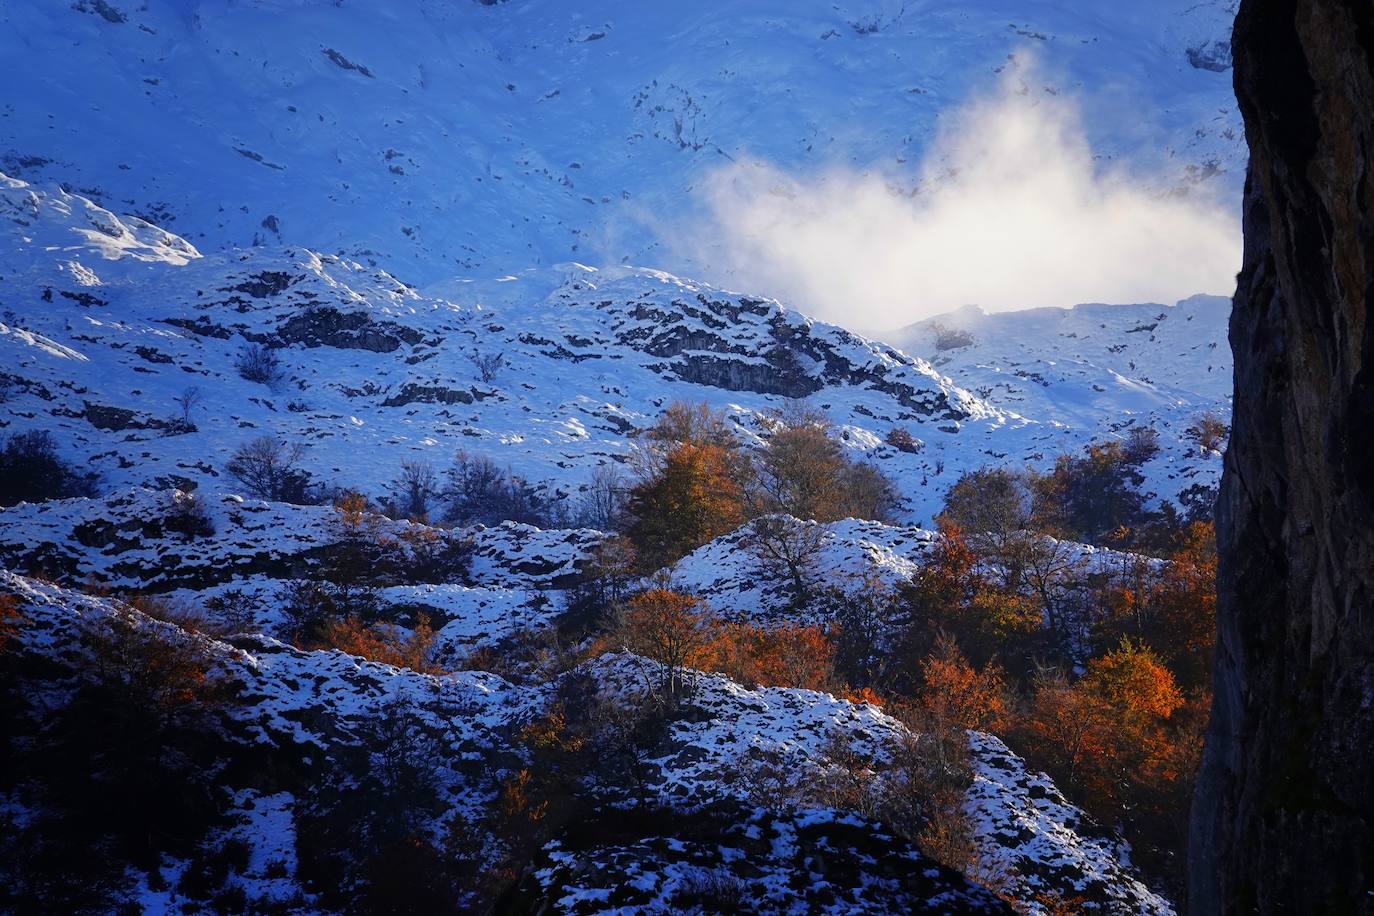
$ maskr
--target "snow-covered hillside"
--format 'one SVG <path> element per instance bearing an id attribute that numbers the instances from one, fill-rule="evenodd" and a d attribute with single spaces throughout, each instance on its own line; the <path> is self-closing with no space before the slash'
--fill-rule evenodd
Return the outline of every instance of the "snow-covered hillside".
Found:
<path id="1" fill-rule="evenodd" d="M 0 420 L 8 431 L 47 429 L 109 485 L 203 485 L 233 491 L 223 467 L 234 448 L 264 433 L 307 446 L 305 465 L 320 481 L 380 496 L 404 460 L 425 459 L 442 470 L 458 448 L 489 456 L 552 493 L 575 494 L 599 464 L 627 462 L 635 430 L 647 427 L 672 400 L 705 401 L 731 414 L 745 440 L 757 443 L 765 413 L 794 398 L 826 411 L 852 452 L 875 461 L 898 483 L 908 520 L 929 522 L 958 474 L 986 464 L 1045 465 L 1057 454 L 1144 422 L 1160 428 L 1163 451 L 1146 469 L 1150 490 L 1168 500 L 1193 483 L 1213 484 L 1221 469 L 1189 440 L 1184 430 L 1204 408 L 1225 411 L 1226 350 L 1216 347 L 1218 304 L 1207 299 L 1172 308 L 1048 310 L 990 318 L 974 330 L 975 347 L 941 351 L 920 328 L 901 339 L 924 359 L 811 320 L 769 299 L 731 293 L 656 271 L 629 268 L 598 271 L 575 265 L 526 272 L 488 283 L 454 284 L 446 297 L 424 295 L 382 271 L 300 248 L 256 248 L 200 255 L 189 243 L 152 225 L 99 208 L 86 198 L 9 179 L 0 191 L 0 227 L 16 263 L 0 277 L 0 346 L 5 352 Z M 280 361 L 279 378 L 265 384 L 242 379 L 236 362 L 247 345 L 265 345 Z M 923 445 L 917 454 L 883 443 L 895 427 L 907 428 Z M 482 357 L 501 358 L 496 372 L 479 368 Z M 198 398 L 189 408 L 177 402 L 193 388 Z"/>
<path id="2" fill-rule="evenodd" d="M 335 760 L 370 749 L 369 724 L 382 715 L 427 738 L 448 803 L 438 821 L 460 816 L 477 820 L 495 796 L 502 776 L 521 766 L 526 751 L 510 740 L 520 725 L 539 715 L 559 693 L 559 684 L 521 688 L 490 674 L 466 672 L 438 677 L 359 660 L 337 652 L 303 652 L 264 637 L 243 635 L 220 641 L 190 636 L 111 601 L 0 572 L 0 592 L 16 596 L 27 622 L 18 635 L 20 659 L 81 674 L 91 643 L 119 622 L 175 640 L 192 639 L 211 664 L 211 678 L 233 686 L 236 701 L 225 709 L 223 737 L 229 747 L 252 747 L 257 765 L 239 763 L 226 789 L 229 824 L 258 852 L 248 856 L 242 871 L 221 878 L 268 900 L 286 898 L 299 887 L 290 863 L 311 774 L 327 773 Z M 841 743 L 868 760 L 878 779 L 898 778 L 890 760 L 910 732 L 874 707 L 803 690 L 747 689 L 718 676 L 699 675 L 683 714 L 673 720 L 660 754 L 647 761 L 651 792 L 666 803 L 699 811 L 697 831 L 727 848 L 745 838 L 728 839 L 734 821 L 712 819 L 710 806 L 732 801 L 755 804 L 739 774 L 763 761 L 789 776 L 779 792 L 832 765 L 826 749 Z M 1031 774 L 995 737 L 972 735 L 974 778 L 966 802 L 978 854 L 1012 880 L 1025 900 L 1043 892 L 1080 900 L 1106 913 L 1172 913 L 1172 908 L 1131 877 L 1114 842 L 1078 832 L 1093 825 L 1045 779 Z M 747 815 L 763 827 L 778 822 L 779 842 L 717 854 L 717 861 L 744 881 L 751 899 L 791 912 L 780 890 L 801 860 L 790 863 L 785 840 L 819 824 L 847 825 L 835 854 L 856 853 L 856 861 L 831 873 L 831 880 L 791 885 L 815 911 L 848 911 L 842 900 L 864 901 L 864 889 L 910 906 L 917 887 L 958 912 L 997 912 L 999 901 L 946 870 L 935 868 L 871 823 L 799 799 L 801 806 Z M 568 675 L 589 677 L 599 695 L 629 703 L 651 672 L 642 658 L 609 654 Z M 158 874 L 141 875 L 143 904 L 177 911 L 188 905 L 177 879 L 185 863 L 165 860 Z M 585 868 L 557 875 L 560 882 L 593 883 L 623 856 L 609 831 L 583 852 Z M 839 894 L 839 903 L 821 908 L 820 893 Z M 560 912 L 599 912 L 563 901 Z M 675 882 L 685 877 L 679 869 L 659 864 Z M 565 866 L 557 839 L 548 852 Z M 262 866 L 268 856 L 280 863 L 266 875 Z M 651 843 L 651 834 L 642 829 L 633 839 Z M 555 873 L 538 871 L 547 889 Z M 893 872 L 890 855 L 906 864 Z"/>
<path id="3" fill-rule="evenodd" d="M 648 264 L 691 275 L 712 275 L 674 250 L 675 224 L 698 206 L 697 190 L 714 167 L 751 157 L 804 173 L 832 166 L 879 170 L 911 186 L 939 114 L 995 82 L 1011 56 L 1039 59 L 1043 71 L 1027 92 L 1082 95 L 1091 144 L 1103 160 L 1166 159 L 1166 188 L 1214 178 L 1237 200 L 1245 151 L 1229 80 L 1229 27 L 1235 0 L 1160 0 L 1142 5 L 1103 0 L 877 0 L 657 3 L 444 0 L 311 2 L 307 0 L 16 0 L 0 8 L 0 47 L 8 89 L 0 114 L 0 170 L 29 181 L 63 184 L 113 210 L 138 214 L 204 249 L 285 242 L 345 255 L 421 285 L 464 274 L 485 275 L 566 261 Z"/>

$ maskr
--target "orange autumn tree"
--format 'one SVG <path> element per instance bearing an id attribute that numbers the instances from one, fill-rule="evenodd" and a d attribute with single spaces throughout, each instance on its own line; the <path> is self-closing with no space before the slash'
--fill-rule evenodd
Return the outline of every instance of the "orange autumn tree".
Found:
<path id="1" fill-rule="evenodd" d="M 995 731 L 1001 728 L 1006 719 L 1008 690 L 1000 667 L 991 662 L 980 671 L 974 669 L 952 638 L 943 635 L 938 642 L 935 651 L 921 662 L 922 686 L 917 697 L 918 704 L 931 717 L 943 726 L 984 731 Z"/>
<path id="2" fill-rule="evenodd" d="M 408 632 L 400 628 L 385 625 L 367 626 L 355 615 L 331 618 L 322 625 L 319 639 L 310 647 L 317 649 L 334 649 L 369 660 L 407 668 L 424 673 L 442 673 L 442 669 L 433 662 L 435 634 L 427 614 L 417 614 L 416 626 Z"/>
<path id="3" fill-rule="evenodd" d="M 923 658 L 935 651 L 941 638 L 948 633 L 978 665 L 1000 657 L 1006 660 L 1029 656 L 1042 639 L 1042 612 L 1032 597 L 1008 588 L 996 577 L 983 572 L 984 560 L 970 545 L 961 528 L 949 521 L 940 521 L 940 533 L 911 582 L 901 588 L 901 599 L 911 621 L 905 649 L 913 671 Z"/>
<path id="4" fill-rule="evenodd" d="M 746 623 L 731 623 L 717 627 L 715 637 L 702 649 L 700 667 L 722 673 L 741 684 L 835 691 L 841 686 L 835 672 L 835 645 L 820 627 L 789 624 L 772 627 L 761 627 Z"/>
<path id="5" fill-rule="evenodd" d="M 1177 546 L 1161 565 L 1140 558 L 1126 565 L 1103 589 L 1097 597 L 1107 616 L 1102 634 L 1109 645 L 1123 636 L 1145 641 L 1168 667 L 1190 688 L 1205 688 L 1209 682 L 1215 635 L 1217 565 L 1213 524 L 1201 522 L 1191 524 L 1179 533 Z"/>
<path id="6" fill-rule="evenodd" d="M 612 637 L 625 649 L 656 662 L 661 670 L 658 687 L 669 701 L 677 698 L 686 685 L 685 668 L 700 666 L 703 650 L 714 638 L 714 624 L 701 610 L 701 601 L 695 597 L 663 587 L 655 587 L 632 597 L 620 608 Z"/>
<path id="7" fill-rule="evenodd" d="M 641 567 L 647 570 L 660 568 L 676 560 L 715 537 L 733 530 L 744 521 L 741 489 L 734 476 L 735 462 L 721 446 L 684 443 L 675 446 L 665 455 L 659 468 L 630 492 L 628 510 L 633 520 L 626 532 L 636 549 Z"/>
<path id="8" fill-rule="evenodd" d="M 1169 721 L 1186 701 L 1170 670 L 1144 644 L 1123 640 L 1119 648 L 1089 662 L 1084 676 L 1072 684 L 1060 674 L 1039 678 L 1030 710 L 1023 725 L 1027 747 L 1069 790 L 1080 792 L 1086 804 L 1100 814 L 1119 810 L 1126 800 L 1163 789 L 1152 782 L 1180 778 L 1183 774 L 1161 763 L 1174 757 L 1174 732 Z"/>
<path id="9" fill-rule="evenodd" d="M 1193 523 L 1183 534 L 1181 546 L 1169 558 L 1170 562 L 1162 571 L 1153 602 L 1156 609 L 1157 632 L 1149 639 L 1172 669 L 1180 674 L 1186 684 L 1205 686 L 1209 684 L 1216 636 L 1216 601 L 1217 561 L 1215 530 L 1211 522 Z"/>

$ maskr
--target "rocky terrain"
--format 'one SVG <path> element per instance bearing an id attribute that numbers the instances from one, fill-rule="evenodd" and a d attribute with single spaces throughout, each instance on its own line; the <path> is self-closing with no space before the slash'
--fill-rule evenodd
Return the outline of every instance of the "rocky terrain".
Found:
<path id="1" fill-rule="evenodd" d="M 738 774 L 765 763 L 770 773 L 792 774 L 770 791 L 784 793 L 832 765 L 827 755 L 837 742 L 866 759 L 878 778 L 899 778 L 889 761 L 910 733 L 875 707 L 802 690 L 742 687 L 721 676 L 699 675 L 687 706 L 645 763 L 653 803 L 698 813 L 693 823 L 666 834 L 638 822 L 634 812 L 606 813 L 608 824 L 586 823 L 550 844 L 517 892 L 527 900 L 544 900 L 567 912 L 599 911 L 602 904 L 682 900 L 702 889 L 701 874 L 781 912 L 802 904 L 838 913 L 856 904 L 880 911 L 907 904 L 951 912 L 996 911 L 1002 904 L 860 818 L 810 805 L 768 811 L 748 794 Z M 496 794 L 501 776 L 520 766 L 524 750 L 511 739 L 520 726 L 542 713 L 561 689 L 558 683 L 523 687 L 478 671 L 433 677 L 335 652 L 303 652 L 268 637 L 246 633 L 207 642 L 171 628 L 171 638 L 197 640 L 210 661 L 210 677 L 230 685 L 236 699 L 223 709 L 227 746 L 248 748 L 260 761 L 220 787 L 225 828 L 207 837 L 207 854 L 228 832 L 251 846 L 245 867 L 221 879 L 263 905 L 283 900 L 310 905 L 291 870 L 296 817 L 307 808 L 308 782 L 359 751 L 377 753 L 368 732 L 377 715 L 404 722 L 433 754 L 445 802 L 434 829 L 455 818 L 473 818 Z M 1050 892 L 1106 912 L 1172 913 L 1172 909 L 1133 878 L 1114 839 L 1105 837 L 1042 776 L 1031 773 L 996 737 L 971 735 L 975 774 L 966 799 L 979 856 L 1013 878 L 1025 899 Z M 25 618 L 15 665 L 57 665 L 79 680 L 94 636 L 119 619 L 139 629 L 172 627 L 114 602 L 3 572 L 0 587 L 17 598 Z M 649 663 L 630 655 L 606 655 L 566 676 L 590 678 L 597 694 L 630 702 L 644 682 Z M 141 904 L 159 909 L 189 906 L 177 882 L 187 863 L 167 860 L 157 874 L 141 875 Z M 811 849 L 836 849 L 820 866 Z"/>
<path id="2" fill-rule="evenodd" d="M 457 449 L 489 457 L 551 495 L 576 498 L 597 465 L 628 463 L 634 438 L 672 400 L 702 400 L 728 412 L 746 440 L 761 441 L 768 412 L 800 398 L 829 414 L 847 448 L 901 481 L 905 515 L 929 523 L 949 486 L 963 471 L 990 464 L 1046 466 L 1058 453 L 1147 424 L 1159 430 L 1162 450 L 1144 470 L 1156 498 L 1174 500 L 1190 486 L 1214 486 L 1221 463 L 1197 447 L 1187 430 L 1204 411 L 1226 413 L 1226 353 L 1216 348 L 1221 311 L 1213 300 L 1115 310 L 1049 310 L 984 318 L 942 345 L 927 325 L 898 335 L 906 352 L 809 319 L 779 304 L 649 270 L 594 270 L 576 265 L 458 287 L 452 299 L 424 296 L 382 271 L 303 249 L 252 249 L 201 256 L 190 244 L 134 217 L 120 217 L 77 195 L 8 179 L 0 194 L 17 264 L 1 277 L 0 345 L 6 353 L 0 416 L 8 432 L 45 428 L 108 486 L 136 485 L 228 488 L 223 467 L 236 447 L 265 434 L 305 447 L 301 466 L 322 483 L 380 496 L 408 459 L 444 469 Z M 255 347 L 271 369 L 246 379 L 242 360 Z M 894 427 L 910 431 L 917 445 L 904 451 L 885 442 Z"/>

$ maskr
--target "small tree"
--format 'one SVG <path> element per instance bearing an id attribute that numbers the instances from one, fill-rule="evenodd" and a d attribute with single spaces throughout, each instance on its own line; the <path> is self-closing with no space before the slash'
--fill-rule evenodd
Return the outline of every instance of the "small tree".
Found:
<path id="1" fill-rule="evenodd" d="M 97 475 L 80 471 L 60 457 L 54 437 L 47 430 L 36 430 L 0 437 L 0 506 L 11 506 L 23 501 L 37 501 L 95 495 Z"/>
<path id="2" fill-rule="evenodd" d="M 851 517 L 885 520 L 895 501 L 895 492 L 890 482 L 874 466 L 847 459 L 839 443 L 829 435 L 829 422 L 823 413 L 794 405 L 777 414 L 778 427 L 769 438 L 767 449 L 759 457 L 754 474 L 758 488 L 757 511 L 789 514 L 797 518 L 826 522 Z"/>
<path id="3" fill-rule="evenodd" d="M 439 476 L 431 464 L 420 460 L 402 461 L 400 472 L 389 487 L 390 503 L 393 513 L 415 521 L 425 521 L 440 498 L 443 490 Z"/>
<path id="4" fill-rule="evenodd" d="M 1025 563 L 1026 540 L 1032 521 L 1032 495 L 1024 475 L 1001 468 L 983 468 L 965 473 L 948 491 L 939 522 L 956 527 L 974 550 L 991 558 L 1001 565 L 1005 580 L 1009 585 L 1018 582 Z"/>
<path id="5" fill-rule="evenodd" d="M 283 373 L 277 352 L 258 343 L 247 343 L 240 348 L 235 360 L 235 366 L 240 376 L 246 380 L 272 386 L 282 380 Z"/>
<path id="6" fill-rule="evenodd" d="M 1150 426 L 1136 426 L 1129 430 L 1124 447 L 1124 455 L 1126 460 L 1133 465 L 1140 465 L 1150 460 L 1160 452 L 1159 437 L 1157 430 Z"/>
<path id="7" fill-rule="evenodd" d="M 534 487 L 522 478 L 501 469 L 489 457 L 471 454 L 460 449 L 447 473 L 447 485 L 444 494 L 449 503 L 445 518 L 451 523 L 461 525 L 478 524 L 499 524 L 505 521 L 513 521 L 540 526 L 548 525 L 548 515 L 545 504 Z"/>
<path id="8" fill-rule="evenodd" d="M 174 489 L 168 496 L 164 518 L 164 527 L 169 531 L 178 533 L 188 540 L 212 536 L 215 532 L 215 527 L 207 512 L 203 503 L 194 493 Z"/>
<path id="9" fill-rule="evenodd" d="M 803 522 L 786 515 L 771 515 L 755 519 L 750 525 L 743 543 L 768 580 L 786 582 L 789 592 L 793 609 L 805 607 L 811 598 L 814 586 L 814 565 L 816 557 L 825 543 L 826 529 L 817 523 Z"/>
<path id="10" fill-rule="evenodd" d="M 924 449 L 924 443 L 913 436 L 909 430 L 903 427 L 893 427 L 887 433 L 885 439 L 886 443 L 901 452 L 912 454 L 918 454 Z"/>
<path id="11" fill-rule="evenodd" d="M 928 715 L 946 727 L 984 731 L 999 730 L 1008 713 L 1007 686 L 1000 668 L 992 662 L 981 671 L 974 670 L 951 637 L 942 636 L 933 652 L 921 662 L 922 688 L 918 700 Z"/>
<path id="12" fill-rule="evenodd" d="M 191 416 L 193 409 L 199 406 L 203 400 L 203 395 L 198 386 L 189 386 L 183 390 L 181 394 L 174 398 L 174 402 L 179 406 L 181 413 L 180 419 L 183 426 L 188 427 L 193 427 Z"/>
<path id="13" fill-rule="evenodd" d="M 615 621 L 614 636 L 627 650 L 656 662 L 660 669 L 659 689 L 668 701 L 674 701 L 689 684 L 685 677 L 686 669 L 710 638 L 709 623 L 700 612 L 700 600 L 692 596 L 659 587 L 651 589 L 633 597 L 623 605 Z"/>
<path id="14" fill-rule="evenodd" d="M 632 520 L 627 533 L 637 550 L 643 569 L 656 569 L 674 561 L 715 537 L 735 529 L 744 521 L 740 489 L 732 476 L 729 456 L 717 446 L 683 444 L 673 448 L 666 456 L 661 470 L 635 487 L 629 497 L 628 510 Z"/>
<path id="15" fill-rule="evenodd" d="M 503 353 L 484 353 L 476 351 L 469 356 L 470 360 L 477 369 L 482 382 L 488 384 L 492 383 L 507 364 Z"/>
<path id="16" fill-rule="evenodd" d="M 1230 434 L 1230 426 L 1219 416 L 1214 412 L 1209 410 L 1204 412 L 1186 431 L 1204 453 L 1211 452 L 1221 452 Z"/>
<path id="17" fill-rule="evenodd" d="M 226 466 L 228 473 L 242 484 L 249 494 L 267 500 L 301 503 L 309 502 L 307 496 L 311 485 L 310 476 L 300 467 L 306 448 L 300 443 L 287 444 L 270 435 L 264 435 L 240 446 L 235 452 Z"/>
<path id="18" fill-rule="evenodd" d="M 603 464 L 594 470 L 583 495 L 580 518 L 583 523 L 598 530 L 610 532 L 619 529 L 624 519 L 626 497 L 628 488 L 625 480 L 615 464 Z"/>

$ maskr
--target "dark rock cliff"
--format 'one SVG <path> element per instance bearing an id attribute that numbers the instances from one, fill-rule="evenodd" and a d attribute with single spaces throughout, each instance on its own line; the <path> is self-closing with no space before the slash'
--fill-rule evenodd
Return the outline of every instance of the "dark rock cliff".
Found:
<path id="1" fill-rule="evenodd" d="M 1213 717 L 1194 807 L 1190 864 L 1192 912 L 1374 913 L 1374 326 L 1369 319 L 1374 277 L 1374 6 L 1369 0 L 1243 0 L 1234 32 L 1235 84 L 1252 150 L 1244 213 L 1245 253 L 1229 331 L 1235 356 L 1235 419 L 1219 504 L 1219 637 Z"/>

